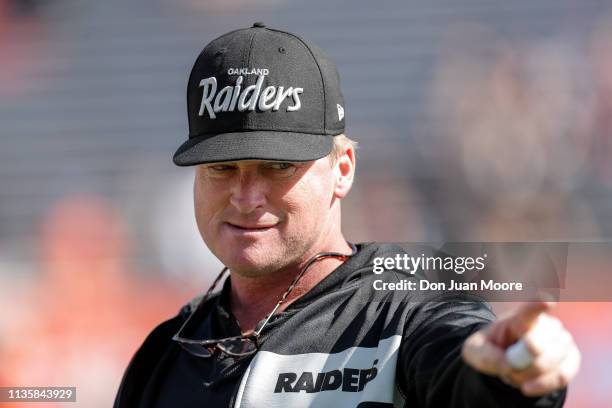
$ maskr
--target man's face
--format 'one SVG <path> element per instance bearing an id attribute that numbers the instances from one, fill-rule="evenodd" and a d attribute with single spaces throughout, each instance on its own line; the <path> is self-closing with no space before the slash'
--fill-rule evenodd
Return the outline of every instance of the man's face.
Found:
<path id="1" fill-rule="evenodd" d="M 243 161 L 197 165 L 194 188 L 195 213 L 199 230 L 205 242 L 214 254 L 233 271 L 246 276 L 256 276 L 295 264 L 325 246 L 333 226 L 339 223 L 339 214 L 336 183 L 338 175 L 338 166 L 332 167 L 328 157 L 316 161 L 297 163 L 262 161 Z"/>

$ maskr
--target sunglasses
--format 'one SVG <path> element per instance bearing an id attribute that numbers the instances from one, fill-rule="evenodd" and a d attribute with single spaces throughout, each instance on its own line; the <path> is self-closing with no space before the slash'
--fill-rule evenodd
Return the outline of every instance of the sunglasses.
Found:
<path id="1" fill-rule="evenodd" d="M 224 267 L 195 309 L 186 320 L 178 331 L 171 340 L 178 342 L 182 349 L 194 356 L 206 358 L 210 357 L 217 351 L 225 354 L 234 358 L 239 358 L 251 355 L 257 352 L 259 345 L 259 339 L 261 334 L 268 323 L 309 268 L 317 261 L 328 258 L 335 258 L 344 262 L 352 256 L 356 254 L 357 250 L 355 244 L 349 243 L 352 251 L 349 255 L 333 252 L 322 252 L 314 256 L 309 260 L 289 286 L 273 309 L 267 316 L 264 322 L 257 331 L 250 331 L 241 335 L 219 339 L 210 339 L 200 340 L 185 338 L 182 334 L 185 328 L 194 315 L 205 303 L 209 299 L 215 288 L 229 269 Z"/>

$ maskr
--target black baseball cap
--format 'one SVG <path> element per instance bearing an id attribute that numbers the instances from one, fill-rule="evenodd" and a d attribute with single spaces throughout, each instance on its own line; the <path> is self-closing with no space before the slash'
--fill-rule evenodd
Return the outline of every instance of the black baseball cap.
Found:
<path id="1" fill-rule="evenodd" d="M 255 23 L 252 27 L 232 31 L 215 39 L 204 48 L 196 60 L 188 80 L 187 99 L 189 138 L 174 154 L 173 161 L 180 166 L 227 161 L 250 160 L 305 161 L 315 160 L 328 155 L 332 148 L 334 136 L 344 132 L 344 102 L 339 83 L 339 76 L 335 66 L 320 48 L 291 33 L 269 28 L 262 23 Z"/>

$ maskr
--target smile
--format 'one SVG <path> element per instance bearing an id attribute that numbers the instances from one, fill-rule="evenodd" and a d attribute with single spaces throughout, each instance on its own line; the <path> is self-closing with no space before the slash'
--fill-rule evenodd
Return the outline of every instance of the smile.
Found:
<path id="1" fill-rule="evenodd" d="M 258 233 L 267 231 L 275 227 L 275 225 L 237 225 L 228 222 L 224 224 L 231 230 L 236 233 Z"/>

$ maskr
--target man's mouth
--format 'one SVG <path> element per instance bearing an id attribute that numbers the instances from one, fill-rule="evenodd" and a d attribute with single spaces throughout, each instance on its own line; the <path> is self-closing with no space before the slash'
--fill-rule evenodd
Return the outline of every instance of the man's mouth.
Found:
<path id="1" fill-rule="evenodd" d="M 263 232 L 275 227 L 275 224 L 236 224 L 228 222 L 225 224 L 236 231 L 251 232 Z"/>

